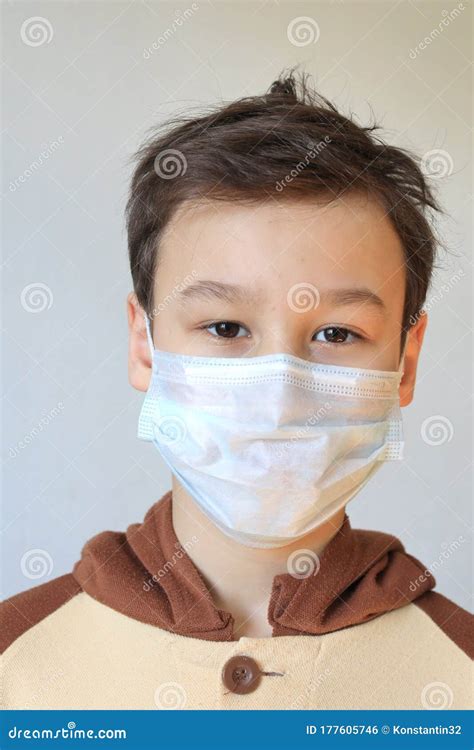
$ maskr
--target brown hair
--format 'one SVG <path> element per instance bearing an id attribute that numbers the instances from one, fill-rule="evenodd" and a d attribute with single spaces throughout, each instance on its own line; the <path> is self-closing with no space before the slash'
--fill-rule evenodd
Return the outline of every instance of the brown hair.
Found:
<path id="1" fill-rule="evenodd" d="M 166 121 L 131 157 L 137 162 L 126 207 L 129 254 L 135 293 L 144 310 L 152 316 L 154 279 L 160 240 L 174 212 L 184 201 L 217 200 L 256 202 L 279 199 L 317 198 L 328 202 L 350 191 L 362 191 L 379 201 L 390 218 L 401 240 L 405 254 L 407 278 L 402 327 L 405 332 L 422 310 L 432 276 L 437 240 L 426 215 L 430 209 L 444 213 L 437 202 L 417 162 L 420 158 L 404 149 L 388 145 L 372 133 L 381 127 L 375 124 L 365 127 L 342 115 L 330 101 L 310 88 L 304 73 L 298 81 L 292 71 L 287 75 L 282 74 L 264 95 L 241 98 L 225 106 L 216 107 L 196 118 L 180 117 Z"/>

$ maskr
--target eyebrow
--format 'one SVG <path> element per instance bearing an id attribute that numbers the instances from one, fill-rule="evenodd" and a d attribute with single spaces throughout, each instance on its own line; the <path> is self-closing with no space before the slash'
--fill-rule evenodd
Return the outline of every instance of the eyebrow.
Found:
<path id="1" fill-rule="evenodd" d="M 255 302 L 260 300 L 264 297 L 261 291 L 255 290 L 236 284 L 232 284 L 203 279 L 187 286 L 179 292 L 180 296 L 189 299 L 201 298 L 208 299 L 218 299 L 227 303 L 244 302 Z M 367 287 L 355 287 L 353 288 L 343 288 L 319 291 L 320 301 L 327 302 L 341 306 L 357 304 L 368 304 L 382 311 L 386 311 L 386 306 L 381 297 Z M 308 284 L 309 291 L 313 285 Z"/>
<path id="2" fill-rule="evenodd" d="M 381 297 L 371 290 L 365 287 L 360 288 L 346 288 L 330 290 L 321 293 L 321 299 L 340 305 L 363 304 L 367 303 L 384 311 L 386 310 L 386 306 Z"/>
<path id="3" fill-rule="evenodd" d="M 262 297 L 262 293 L 237 284 L 232 284 L 209 280 L 198 280 L 198 281 L 185 287 L 180 292 L 180 296 L 189 299 L 193 298 L 216 299 L 230 303 L 256 301 Z"/>

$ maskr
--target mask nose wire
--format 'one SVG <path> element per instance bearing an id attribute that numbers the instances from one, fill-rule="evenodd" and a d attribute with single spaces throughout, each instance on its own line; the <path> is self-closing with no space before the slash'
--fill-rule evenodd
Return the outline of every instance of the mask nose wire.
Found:
<path id="1" fill-rule="evenodd" d="M 151 356 L 153 360 L 154 350 L 154 345 L 152 336 L 151 331 L 151 323 L 149 318 L 146 312 L 144 314 L 145 325 L 146 327 L 147 338 L 151 355 Z"/>

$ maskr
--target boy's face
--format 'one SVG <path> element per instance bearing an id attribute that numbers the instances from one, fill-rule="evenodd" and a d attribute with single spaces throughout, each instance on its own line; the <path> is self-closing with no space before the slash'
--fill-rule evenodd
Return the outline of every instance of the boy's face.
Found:
<path id="1" fill-rule="evenodd" d="M 399 361 L 401 329 L 406 279 L 406 270 L 403 249 L 395 229 L 376 202 L 354 194 L 325 206 L 309 200 L 249 206 L 215 201 L 192 206 L 184 204 L 173 217 L 161 242 L 154 291 L 153 335 L 156 348 L 173 352 L 204 356 L 241 357 L 284 352 L 315 362 L 384 370 L 397 370 Z M 129 380 L 138 389 L 147 390 L 150 374 L 150 363 L 142 312 L 131 293 L 128 300 L 130 332 Z M 405 362 L 405 375 L 400 388 L 401 404 L 406 405 L 412 399 L 418 356 L 426 323 L 425 314 L 410 331 Z"/>

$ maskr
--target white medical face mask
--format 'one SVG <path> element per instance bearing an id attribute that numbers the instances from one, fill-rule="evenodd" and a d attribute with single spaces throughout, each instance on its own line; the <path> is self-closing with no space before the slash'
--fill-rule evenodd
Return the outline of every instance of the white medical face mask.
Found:
<path id="1" fill-rule="evenodd" d="M 147 330 L 153 363 L 151 382 L 140 413 L 138 437 L 153 442 L 169 467 L 202 510 L 224 534 L 249 547 L 271 548 L 284 546 L 314 530 L 354 497 L 385 461 L 403 458 L 403 436 L 398 386 L 402 376 L 403 354 L 398 371 L 382 371 L 315 363 L 283 353 L 250 357 L 191 356 L 154 349 L 147 317 Z"/>

